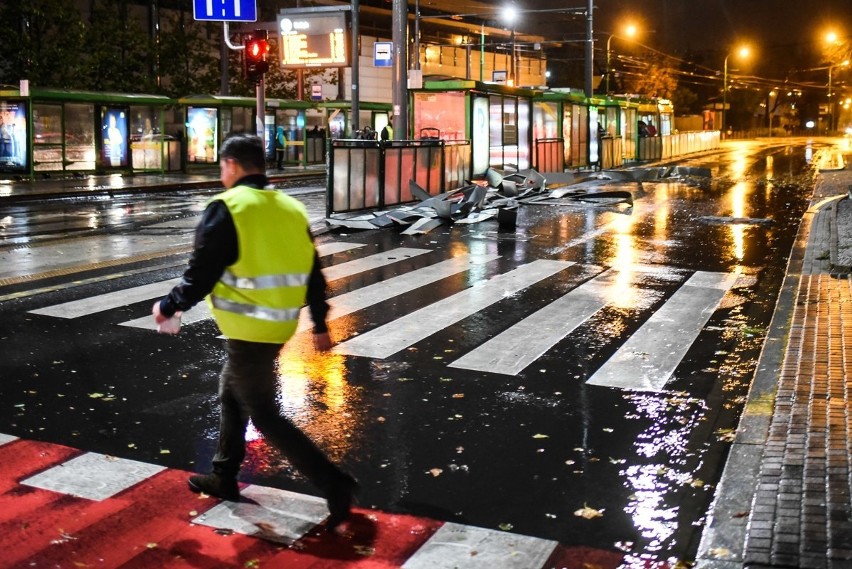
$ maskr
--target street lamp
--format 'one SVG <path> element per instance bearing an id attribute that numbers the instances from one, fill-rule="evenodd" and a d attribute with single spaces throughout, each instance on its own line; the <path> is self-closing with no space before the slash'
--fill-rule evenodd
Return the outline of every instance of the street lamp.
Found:
<path id="1" fill-rule="evenodd" d="M 504 7 L 502 14 L 502 19 L 511 26 L 511 34 L 510 38 L 511 48 L 510 75 L 510 85 L 515 86 L 518 82 L 516 76 L 516 64 L 515 59 L 516 55 L 515 30 L 515 22 L 518 16 L 518 12 L 514 5 L 508 5 Z"/>
<path id="2" fill-rule="evenodd" d="M 616 34 L 611 34 L 607 40 L 606 55 L 607 56 L 606 63 L 606 94 L 608 98 L 611 92 L 610 89 L 610 73 L 611 51 L 611 42 L 614 37 L 624 37 L 631 38 L 635 36 L 637 31 L 636 27 L 631 24 L 626 27 L 624 31 L 624 36 Z"/>
<path id="3" fill-rule="evenodd" d="M 728 60 L 731 54 L 730 53 L 726 55 L 724 61 L 723 84 L 723 105 L 721 117 L 721 132 L 724 133 L 725 127 L 725 119 L 727 107 L 727 99 L 728 83 L 727 79 L 728 73 Z M 748 57 L 750 52 L 748 47 L 744 46 L 737 50 L 737 55 L 742 58 Z"/>

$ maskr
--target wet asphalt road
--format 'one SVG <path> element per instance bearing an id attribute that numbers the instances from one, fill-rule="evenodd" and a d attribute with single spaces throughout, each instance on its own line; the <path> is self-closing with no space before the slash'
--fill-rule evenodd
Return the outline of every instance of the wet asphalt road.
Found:
<path id="1" fill-rule="evenodd" d="M 317 240 L 320 245 L 341 242 L 363 245 L 323 257 L 326 268 L 405 246 L 426 251 L 400 255 L 385 266 L 330 281 L 331 296 L 343 295 L 464 254 L 496 256 L 492 260 L 331 321 L 334 340 L 344 343 L 427 306 L 417 317 L 425 325 L 454 307 L 452 296 L 538 259 L 564 261 L 565 267 L 383 358 L 312 352 L 308 332 L 294 337 L 281 356 L 282 410 L 363 483 L 362 505 L 513 532 L 650 559 L 692 559 L 751 379 L 798 225 L 812 192 L 809 158 L 815 150 L 800 142 L 770 146 L 745 142 L 717 155 L 681 162 L 712 169 L 711 181 L 644 183 L 631 209 L 621 206 L 522 207 L 516 232 L 503 230 L 494 222 L 444 228 L 412 238 L 393 231 L 327 233 Z M 207 471 L 217 432 L 216 384 L 225 351 L 210 320 L 187 325 L 177 338 L 119 324 L 149 314 L 150 299 L 75 318 L 57 318 L 28 311 L 179 277 L 186 253 L 156 254 L 156 250 L 187 249 L 206 193 L 121 201 L 35 204 L 6 211 L 2 224 L 5 287 L 0 287 L 0 362 L 0 432 L 183 469 Z M 733 282 L 661 391 L 607 387 L 586 383 L 697 272 L 731 273 Z M 608 269 L 621 270 L 609 283 L 607 304 L 515 375 L 453 367 L 449 364 Z M 317 493 L 255 434 L 241 480 L 302 492 Z M 26 258 L 45 247 L 65 250 L 48 263 Z M 109 262 L 111 248 L 120 247 L 128 262 Z M 71 272 L 83 260 L 97 258 L 92 270 Z M 515 341 L 522 348 L 530 339 L 520 335 Z M 48 265 L 70 268 L 49 274 Z M 42 275 L 33 283 L 25 273 Z"/>

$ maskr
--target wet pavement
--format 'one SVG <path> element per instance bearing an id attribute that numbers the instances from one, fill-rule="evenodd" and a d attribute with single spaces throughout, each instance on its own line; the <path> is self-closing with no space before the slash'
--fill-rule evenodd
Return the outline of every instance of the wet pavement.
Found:
<path id="1" fill-rule="evenodd" d="M 626 565 L 694 558 L 706 511 L 716 491 L 716 483 L 744 405 L 770 327 L 778 286 L 784 288 L 787 261 L 801 217 L 805 216 L 811 194 L 798 175 L 806 166 L 804 154 L 785 155 L 782 147 L 762 154 L 733 153 L 718 165 L 710 156 L 703 162 L 717 168 L 717 183 L 708 188 L 672 183 L 650 185 L 633 208 L 526 208 L 514 233 L 486 224 L 410 238 L 389 231 L 326 234 L 319 246 L 353 244 L 323 257 L 330 271 L 378 253 L 392 256 L 387 264 L 369 272 L 351 272 L 331 281 L 334 298 L 374 286 L 389 288 L 394 280 L 464 254 L 478 259 L 470 268 L 335 319 L 331 325 L 340 349 L 329 355 L 312 354 L 305 335 L 296 338 L 282 356 L 283 410 L 367 482 L 366 506 L 537 537 L 618 554 Z M 135 274 L 111 275 L 112 285 L 97 281 L 98 269 L 91 271 L 92 282 L 17 300 L 8 315 L 14 334 L 2 337 L 7 364 L 15 379 L 4 384 L 4 398 L 18 400 L 3 428 L 19 435 L 72 445 L 85 441 L 89 449 L 184 469 L 203 469 L 210 457 L 215 429 L 215 382 L 222 356 L 211 322 L 199 322 L 179 338 L 145 337 L 119 323 L 140 314 L 141 302 L 75 321 L 29 311 L 178 276 L 176 264 Z M 612 359 L 632 357 L 639 367 L 650 358 L 642 349 L 620 350 L 626 339 L 634 337 L 684 289 L 705 294 L 691 279 L 697 274 L 732 274 L 723 297 L 661 390 L 598 387 L 589 381 Z M 542 311 L 557 310 L 551 303 L 579 289 L 592 291 L 599 282 L 610 292 L 606 304 L 518 372 L 480 371 L 456 364 L 502 332 Z M 445 317 L 459 294 L 482 307 L 385 356 L 358 355 L 358 344 L 389 345 L 378 330 L 407 318 L 420 330 Z M 258 439 L 252 446 L 243 480 L 309 492 L 310 488 Z M 491 304 L 482 301 L 489 284 L 538 260 L 547 260 L 552 271 L 515 290 L 504 288 Z M 725 559 L 719 546 L 704 548 L 701 559 Z M 175 440 L 174 420 L 191 436 Z M 749 519 L 743 514 L 729 520 L 713 519 L 712 526 Z M 42 401 L 37 393 L 56 389 L 53 401 Z M 109 349 L 109 362 L 91 356 Z"/>

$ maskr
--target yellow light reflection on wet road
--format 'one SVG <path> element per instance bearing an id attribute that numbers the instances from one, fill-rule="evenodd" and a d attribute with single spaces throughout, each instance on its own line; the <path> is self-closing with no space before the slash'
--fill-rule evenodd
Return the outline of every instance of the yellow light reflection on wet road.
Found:
<path id="1" fill-rule="evenodd" d="M 613 232 L 613 254 L 604 262 L 615 271 L 615 277 L 612 284 L 607 290 L 607 299 L 612 306 L 619 308 L 630 308 L 635 306 L 637 301 L 637 290 L 634 284 L 634 268 L 637 261 L 636 237 L 633 233 L 634 226 L 638 217 L 635 210 L 631 214 L 623 215 L 617 215 L 610 226 Z"/>
<path id="2" fill-rule="evenodd" d="M 352 449 L 352 434 L 357 432 L 360 402 L 358 391 L 347 382 L 347 372 L 344 355 L 331 352 L 319 352 L 312 348 L 312 333 L 295 336 L 279 354 L 278 371 L 280 386 L 280 404 L 282 412 L 330 455 L 331 460 L 338 461 Z"/>

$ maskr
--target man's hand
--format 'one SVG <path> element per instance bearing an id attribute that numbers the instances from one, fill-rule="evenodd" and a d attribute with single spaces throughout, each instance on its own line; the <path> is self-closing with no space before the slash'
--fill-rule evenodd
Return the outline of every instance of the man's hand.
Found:
<path id="1" fill-rule="evenodd" d="M 159 300 L 154 303 L 152 310 L 152 314 L 157 325 L 161 324 L 170 318 L 165 316 L 160 312 L 160 302 Z"/>
<path id="2" fill-rule="evenodd" d="M 314 333 L 313 338 L 314 346 L 317 351 L 325 352 L 331 349 L 333 345 L 331 338 L 328 332 L 321 333 Z"/>

